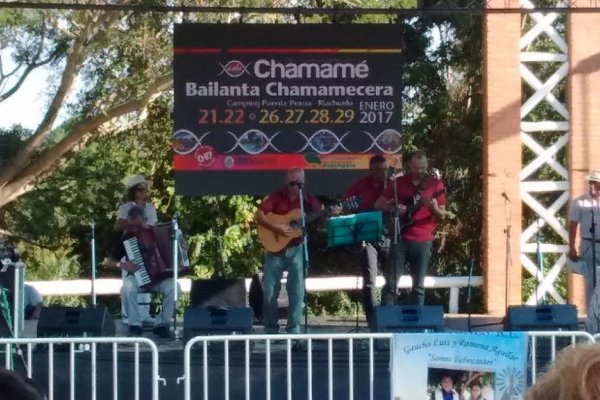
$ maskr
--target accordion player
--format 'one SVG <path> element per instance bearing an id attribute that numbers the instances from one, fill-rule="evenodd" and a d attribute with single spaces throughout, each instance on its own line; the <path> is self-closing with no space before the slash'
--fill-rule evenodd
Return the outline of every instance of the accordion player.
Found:
<path id="1" fill-rule="evenodd" d="M 136 206 L 130 209 L 127 216 L 127 226 L 122 236 L 116 240 L 111 250 L 107 265 L 125 270 L 128 274 L 123 281 L 121 295 L 128 317 L 130 336 L 142 336 L 143 332 L 141 318 L 137 302 L 137 293 L 150 292 L 163 294 L 161 313 L 156 316 L 153 333 L 160 337 L 167 338 L 171 336 L 170 321 L 175 311 L 175 286 L 173 280 L 174 268 L 178 268 L 179 275 L 185 275 L 189 270 L 189 261 L 183 249 L 179 249 L 178 265 L 173 266 L 173 243 L 172 236 L 173 230 L 171 224 L 160 224 L 153 227 L 146 227 L 143 208 Z"/>

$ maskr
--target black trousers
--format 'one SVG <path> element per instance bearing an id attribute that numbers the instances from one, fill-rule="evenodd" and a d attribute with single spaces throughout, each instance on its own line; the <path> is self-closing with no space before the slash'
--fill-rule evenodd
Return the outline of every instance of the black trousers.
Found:
<path id="1" fill-rule="evenodd" d="M 396 245 L 392 244 L 390 248 L 389 262 L 384 270 L 384 274 L 386 282 L 382 290 L 382 304 L 387 305 L 394 304 L 397 296 L 397 286 L 400 279 L 408 267 L 412 280 L 412 288 L 409 299 L 409 304 L 414 305 L 423 305 L 425 297 L 424 281 L 428 271 L 432 245 L 432 241 L 422 242 L 413 242 L 402 239 Z"/>
<path id="2" fill-rule="evenodd" d="M 386 265 L 389 251 L 389 238 L 379 242 L 367 242 L 364 249 L 361 254 L 360 264 L 363 281 L 363 304 L 367 321 L 371 327 L 374 307 L 377 303 L 376 292 L 376 280 L 378 275 L 379 263 L 384 266 Z"/>

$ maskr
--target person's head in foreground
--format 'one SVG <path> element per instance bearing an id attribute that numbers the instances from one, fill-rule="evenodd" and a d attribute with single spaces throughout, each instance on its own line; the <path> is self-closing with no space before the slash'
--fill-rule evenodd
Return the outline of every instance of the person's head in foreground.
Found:
<path id="1" fill-rule="evenodd" d="M 568 347 L 561 351 L 554 365 L 537 380 L 527 393 L 526 400 L 595 400 L 600 399 L 600 344 L 581 344 L 574 347 Z"/>
<path id="2" fill-rule="evenodd" d="M 45 400 L 46 398 L 43 393 L 31 379 L 24 377 L 13 371 L 0 368 L 0 400 Z"/>

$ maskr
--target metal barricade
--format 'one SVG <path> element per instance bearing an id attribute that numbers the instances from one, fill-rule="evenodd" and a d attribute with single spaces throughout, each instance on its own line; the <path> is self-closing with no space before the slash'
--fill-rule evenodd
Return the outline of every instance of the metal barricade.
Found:
<path id="1" fill-rule="evenodd" d="M 184 349 L 184 375 L 176 381 L 184 383 L 184 398 L 188 400 L 202 398 L 206 400 L 215 398 L 232 399 L 290 399 L 294 398 L 319 399 L 369 399 L 382 398 L 381 393 L 386 393 L 388 397 L 391 377 L 390 361 L 393 333 L 375 334 L 311 334 L 289 335 L 237 335 L 196 337 L 189 340 Z"/>
<path id="2" fill-rule="evenodd" d="M 530 383 L 533 384 L 537 381 L 537 376 L 542 373 L 545 368 L 551 366 L 554 362 L 559 351 L 567 347 L 585 343 L 594 343 L 594 338 L 589 333 L 582 331 L 528 331 L 529 343 L 529 359 L 528 361 L 530 374 Z"/>
<path id="3" fill-rule="evenodd" d="M 76 399 L 89 398 L 93 400 L 100 399 L 146 399 L 159 400 L 158 383 L 163 380 L 159 375 L 159 367 L 158 350 L 153 341 L 145 338 L 99 338 L 85 337 L 77 338 L 66 337 L 62 338 L 42 338 L 0 339 L 0 359 L 5 368 L 19 371 L 31 378 L 47 393 L 48 400 L 61 399 Z M 131 381 L 133 387 L 119 383 Z M 42 372 L 47 370 L 47 376 Z"/>

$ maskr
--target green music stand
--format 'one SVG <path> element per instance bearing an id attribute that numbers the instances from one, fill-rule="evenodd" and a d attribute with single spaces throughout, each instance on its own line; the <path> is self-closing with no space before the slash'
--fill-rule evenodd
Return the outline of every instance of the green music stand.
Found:
<path id="1" fill-rule="evenodd" d="M 382 212 L 378 211 L 376 212 L 368 212 L 341 216 L 330 218 L 327 223 L 327 246 L 331 247 L 357 244 L 361 242 L 377 242 L 382 240 L 383 231 Z M 356 308 L 356 327 L 349 332 L 361 332 L 359 325 L 359 309 L 358 298 L 355 302 Z M 357 287 L 360 277 L 360 271 L 357 274 Z"/>
<path id="2" fill-rule="evenodd" d="M 330 218 L 327 223 L 327 246 L 332 247 L 358 243 L 363 241 L 367 242 L 380 241 L 382 237 L 383 230 L 382 211 L 369 212 L 353 214 Z"/>

